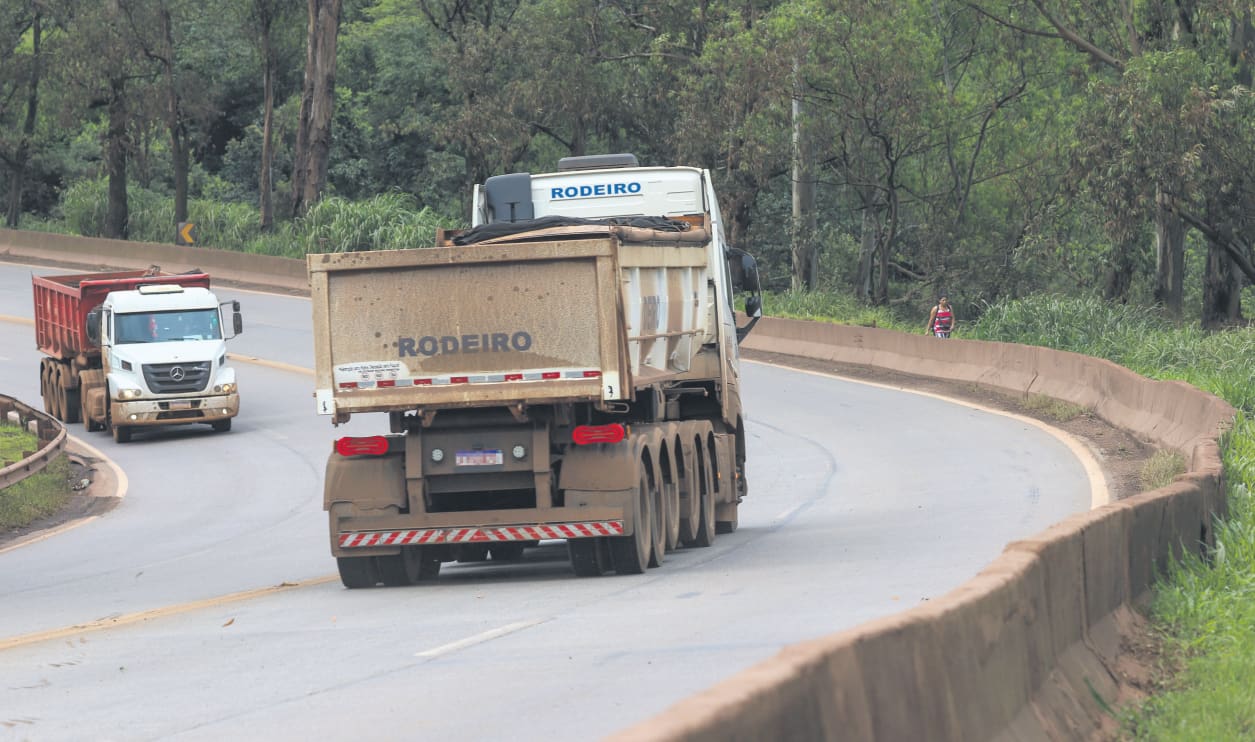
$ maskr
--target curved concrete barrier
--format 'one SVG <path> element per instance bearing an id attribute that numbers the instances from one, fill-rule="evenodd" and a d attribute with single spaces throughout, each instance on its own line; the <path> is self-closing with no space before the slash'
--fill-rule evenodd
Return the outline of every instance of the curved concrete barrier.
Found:
<path id="1" fill-rule="evenodd" d="M 1123 631 L 1137 619 L 1130 606 L 1145 596 L 1167 564 L 1188 550 L 1201 554 L 1212 544 L 1212 518 L 1226 510 L 1218 436 L 1233 419 L 1234 410 L 1221 400 L 1183 383 L 1153 381 L 1101 359 L 1036 347 L 911 335 L 887 330 L 763 318 L 747 339 L 743 347 L 987 385 L 1010 393 L 1043 394 L 1090 408 L 1107 421 L 1165 447 L 1184 451 L 1190 470 L 1166 487 L 1073 516 L 1033 538 L 1013 543 L 975 578 L 941 598 L 905 612 L 785 650 L 776 656 L 612 738 L 626 740 L 910 740 L 1077 739 L 1089 737 L 1114 724 L 1103 704 L 1118 704 L 1121 691 L 1117 668 Z"/>
<path id="2" fill-rule="evenodd" d="M 1119 701 L 1118 662 L 1122 631 L 1137 619 L 1130 606 L 1147 595 L 1156 575 L 1187 550 L 1202 554 L 1212 542 L 1212 517 L 1225 511 L 1224 479 L 1217 438 L 1235 414 L 1229 405 L 1184 383 L 1150 381 L 1108 361 L 1044 348 L 912 335 L 886 330 L 763 317 L 743 347 L 985 385 L 1012 393 L 1045 395 L 1090 408 L 1107 422 L 1186 455 L 1190 470 L 1168 486 L 1074 516 L 1029 539 L 1013 543 L 977 577 L 943 597 L 900 614 L 783 650 L 780 654 L 614 737 L 625 740 L 911 740 L 1072 739 L 1088 737 L 1112 722 L 1097 698 Z M 303 261 L 192 248 L 76 238 L 0 230 L 0 249 L 10 256 L 122 267 L 199 267 L 224 279 L 307 290 Z"/>

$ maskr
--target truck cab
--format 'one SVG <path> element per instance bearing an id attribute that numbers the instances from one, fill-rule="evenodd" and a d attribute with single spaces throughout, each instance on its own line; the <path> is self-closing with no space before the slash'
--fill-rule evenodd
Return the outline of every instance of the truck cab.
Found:
<path id="1" fill-rule="evenodd" d="M 186 287 L 175 284 L 154 284 L 108 294 L 101 306 L 88 315 L 88 331 L 100 345 L 105 379 L 102 404 L 107 407 L 107 421 L 119 441 L 128 440 L 134 427 L 200 422 L 209 424 L 217 431 L 231 430 L 231 420 L 239 414 L 239 399 L 235 369 L 227 365 L 226 341 L 243 329 L 237 303 L 220 304 L 215 295 L 204 287 Z"/>

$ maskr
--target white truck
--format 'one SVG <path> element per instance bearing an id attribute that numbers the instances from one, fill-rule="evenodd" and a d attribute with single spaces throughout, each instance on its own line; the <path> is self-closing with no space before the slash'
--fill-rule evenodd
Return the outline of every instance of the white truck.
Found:
<path id="1" fill-rule="evenodd" d="M 742 411 L 733 284 L 747 289 L 746 314 L 761 315 L 756 265 L 750 256 L 728 246 L 709 172 L 691 167 L 639 167 L 631 154 L 565 158 L 555 173 L 497 175 L 475 189 L 471 230 L 441 233 L 434 248 L 308 255 L 312 298 L 317 412 L 341 424 L 355 414 L 382 413 L 386 431 L 336 439 L 326 470 L 324 505 L 329 514 L 331 548 L 345 586 L 403 585 L 434 578 L 445 561 L 514 560 L 542 540 L 565 539 L 575 574 L 641 573 L 680 546 L 709 546 L 717 533 L 734 531 L 745 487 L 746 429 Z"/>
<path id="2" fill-rule="evenodd" d="M 216 431 L 228 431 L 240 409 L 235 369 L 227 365 L 226 341 L 243 331 L 238 302 L 220 302 L 209 288 L 210 276 L 198 271 L 173 274 L 152 270 L 33 277 L 36 340 L 45 357 L 40 362 L 41 393 L 46 411 L 68 424 L 82 421 L 87 431 L 109 429 L 117 443 L 128 442 L 137 428 L 207 422 Z"/>

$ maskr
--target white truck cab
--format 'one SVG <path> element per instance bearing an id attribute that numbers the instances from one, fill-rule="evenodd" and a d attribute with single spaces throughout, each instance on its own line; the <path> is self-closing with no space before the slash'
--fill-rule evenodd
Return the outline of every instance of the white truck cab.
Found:
<path id="1" fill-rule="evenodd" d="M 87 325 L 98 331 L 103 366 L 106 376 L 108 423 L 119 441 L 129 440 L 132 427 L 192 423 L 208 423 L 217 431 L 227 431 L 240 408 L 235 369 L 227 365 L 226 341 L 243 330 L 237 302 L 220 303 L 214 293 L 205 288 L 167 284 L 141 286 L 135 290 L 111 292 L 95 313 L 96 318 Z"/>

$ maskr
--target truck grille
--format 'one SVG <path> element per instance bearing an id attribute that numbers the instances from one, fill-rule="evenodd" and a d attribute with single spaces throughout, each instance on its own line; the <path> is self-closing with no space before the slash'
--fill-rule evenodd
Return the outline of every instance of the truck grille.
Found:
<path id="1" fill-rule="evenodd" d="M 143 371 L 146 382 L 152 392 L 160 394 L 198 392 L 206 388 L 209 379 L 211 362 L 196 362 L 143 365 Z"/>

